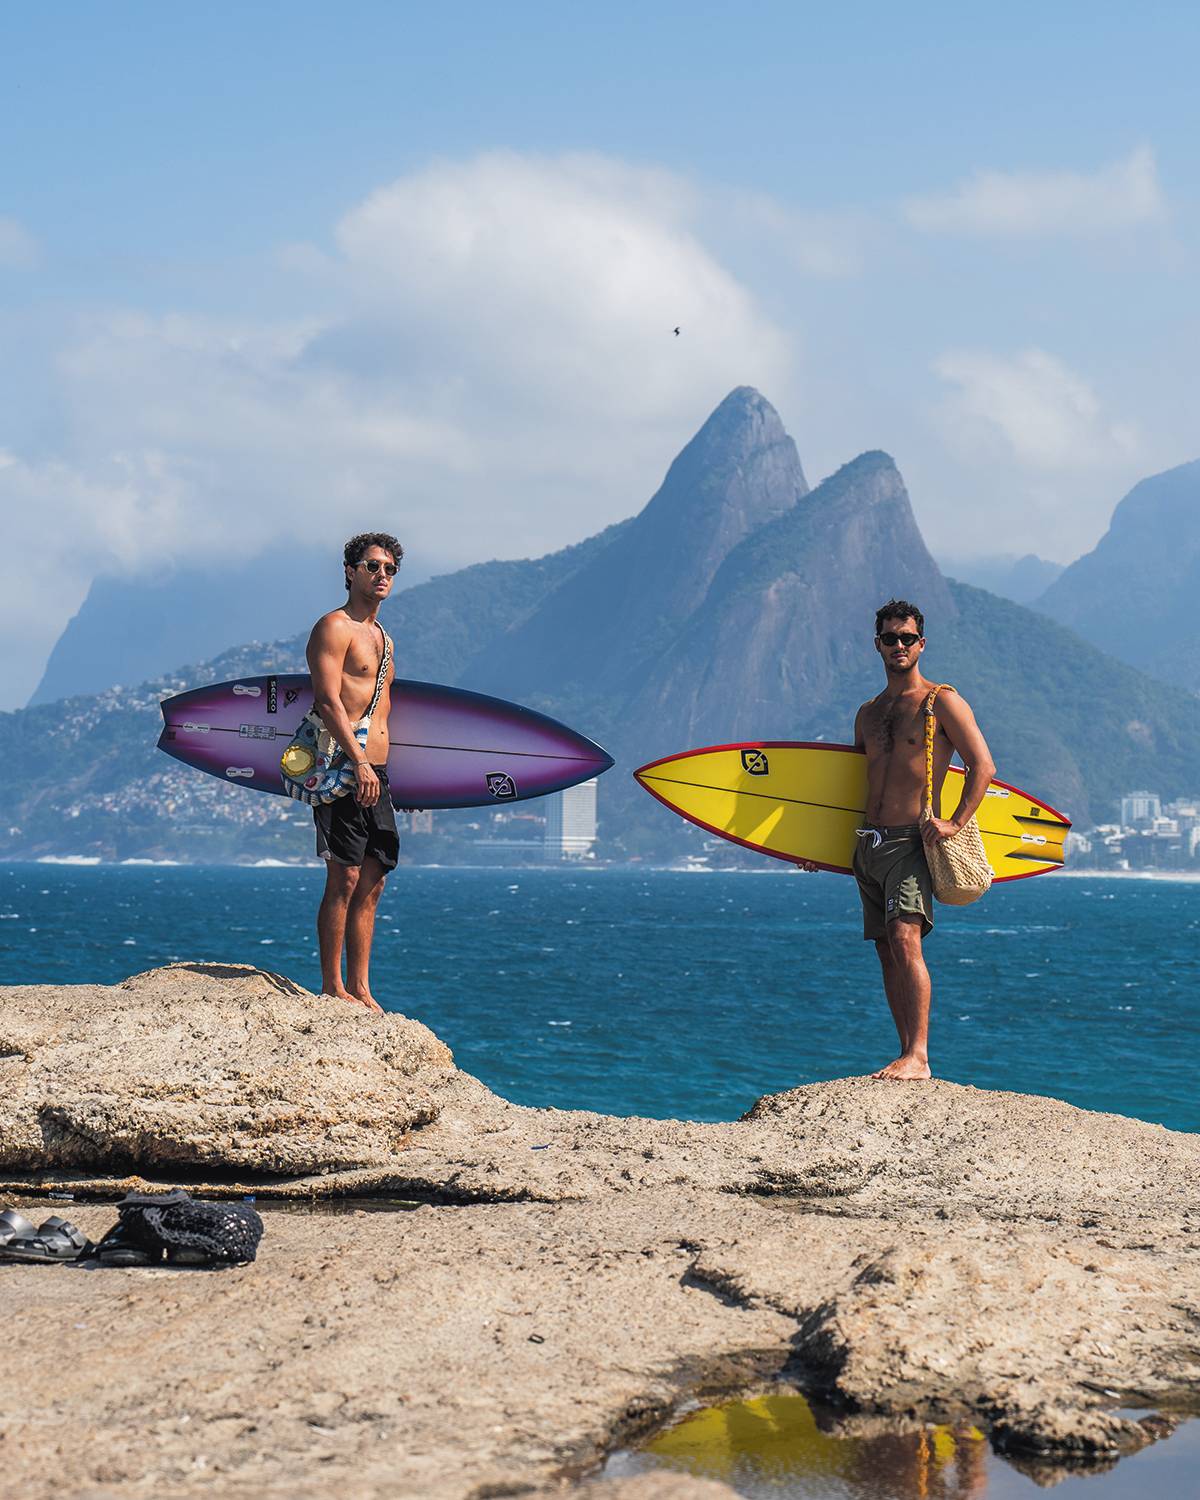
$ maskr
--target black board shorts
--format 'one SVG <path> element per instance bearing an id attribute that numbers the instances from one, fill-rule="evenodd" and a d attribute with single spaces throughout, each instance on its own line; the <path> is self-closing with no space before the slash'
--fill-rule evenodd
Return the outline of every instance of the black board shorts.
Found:
<path id="1" fill-rule="evenodd" d="M 316 852 L 321 859 L 349 867 L 360 867 L 367 857 L 373 857 L 387 870 L 394 870 L 398 862 L 399 842 L 394 809 L 391 803 L 386 765 L 372 766 L 381 783 L 379 801 L 372 808 L 360 805 L 352 792 L 329 803 L 314 806 L 313 813 L 316 830 Z"/>

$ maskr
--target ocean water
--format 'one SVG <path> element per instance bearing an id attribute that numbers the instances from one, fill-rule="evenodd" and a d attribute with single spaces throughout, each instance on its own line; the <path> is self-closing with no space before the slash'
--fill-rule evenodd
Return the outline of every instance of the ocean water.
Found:
<path id="1" fill-rule="evenodd" d="M 895 1036 L 880 985 L 873 945 L 862 942 L 856 889 L 847 878 L 782 871 L 711 873 L 614 869 L 494 870 L 404 867 L 393 876 L 381 903 L 371 980 L 384 1007 L 421 1019 L 453 1048 L 457 1063 L 517 1103 L 710 1121 L 736 1118 L 760 1096 L 817 1080 L 868 1072 L 895 1056 Z M 1200 884 L 1165 880 L 1050 876 L 996 887 L 974 908 L 940 911 L 926 948 L 935 986 L 931 1054 L 936 1073 L 962 1083 L 1046 1095 L 1191 1131 L 1200 1129 Z M 324 876 L 319 868 L 0 865 L 0 984 L 110 982 L 177 958 L 248 962 L 285 973 L 310 988 L 318 985 L 313 919 Z"/>

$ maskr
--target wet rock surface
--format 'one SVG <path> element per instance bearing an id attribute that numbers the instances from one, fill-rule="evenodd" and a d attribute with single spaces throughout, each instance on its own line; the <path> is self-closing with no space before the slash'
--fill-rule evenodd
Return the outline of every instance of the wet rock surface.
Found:
<path id="1" fill-rule="evenodd" d="M 728 1493 L 724 1486 L 668 1475 L 596 1483 L 587 1476 L 607 1448 L 653 1428 L 684 1399 L 758 1388 L 781 1373 L 855 1414 L 969 1415 L 1024 1464 L 1103 1463 L 1161 1433 L 1112 1409 L 1193 1401 L 1200 1377 L 1200 1140 L 1044 1099 L 957 1087 L 842 1079 L 762 1100 L 743 1121 L 712 1126 L 512 1106 L 454 1067 L 447 1048 L 415 1020 L 370 1017 L 256 970 L 179 964 L 112 987 L 8 989 L 0 1011 L 0 1170 L 4 1198 L 38 1220 L 65 1207 L 48 1189 L 80 1195 L 65 1211 L 96 1239 L 116 1217 L 105 1204 L 134 1180 L 258 1198 L 268 1226 L 257 1263 L 219 1273 L 0 1265 L 0 1297 L 21 1311 L 0 1376 L 0 1459 L 15 1490 L 30 1495 L 474 1496 L 562 1491 L 645 1500 Z M 406 1211 L 287 1212 L 290 1199 L 326 1204 L 370 1191 L 425 1200 Z"/>

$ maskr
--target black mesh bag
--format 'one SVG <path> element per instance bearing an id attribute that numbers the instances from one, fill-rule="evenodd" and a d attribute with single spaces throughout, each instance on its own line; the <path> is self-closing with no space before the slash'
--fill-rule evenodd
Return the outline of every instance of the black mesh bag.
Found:
<path id="1" fill-rule="evenodd" d="M 179 1191 L 166 1195 L 130 1194 L 118 1207 L 121 1227 L 128 1240 L 150 1251 L 164 1251 L 168 1260 L 177 1264 L 234 1264 L 254 1261 L 264 1227 L 260 1215 L 246 1204 L 197 1202 Z"/>

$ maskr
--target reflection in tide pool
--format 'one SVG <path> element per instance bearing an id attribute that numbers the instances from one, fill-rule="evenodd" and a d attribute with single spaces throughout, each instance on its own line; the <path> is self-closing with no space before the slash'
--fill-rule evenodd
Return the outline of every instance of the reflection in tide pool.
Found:
<path id="1" fill-rule="evenodd" d="M 780 1500 L 825 1500 L 829 1497 L 860 1497 L 864 1500 L 958 1500 L 986 1494 L 986 1440 L 978 1428 L 938 1426 L 915 1432 L 892 1432 L 870 1437 L 840 1437 L 821 1431 L 806 1399 L 795 1395 L 778 1395 L 728 1403 L 696 1412 L 654 1438 L 639 1453 L 624 1456 L 627 1467 L 613 1463 L 606 1472 L 641 1472 L 658 1467 L 725 1481 L 742 1496 Z"/>
<path id="2" fill-rule="evenodd" d="M 1056 1498 L 1079 1495 L 1095 1500 L 1131 1500 L 1151 1492 L 1164 1496 L 1188 1494 L 1186 1476 L 1196 1476 L 1198 1424 L 1189 1424 L 1179 1436 L 1124 1459 L 1106 1472 L 1034 1469 L 1024 1474 L 994 1455 L 982 1431 L 968 1424 L 931 1426 L 917 1430 L 889 1432 L 878 1418 L 844 1418 L 824 1431 L 805 1398 L 797 1395 L 776 1395 L 726 1403 L 692 1413 L 637 1450 L 612 1455 L 604 1472 L 611 1478 L 664 1469 L 723 1481 L 747 1500 L 984 1500 L 1011 1500 L 1040 1494 L 1048 1483 L 1056 1485 Z"/>

